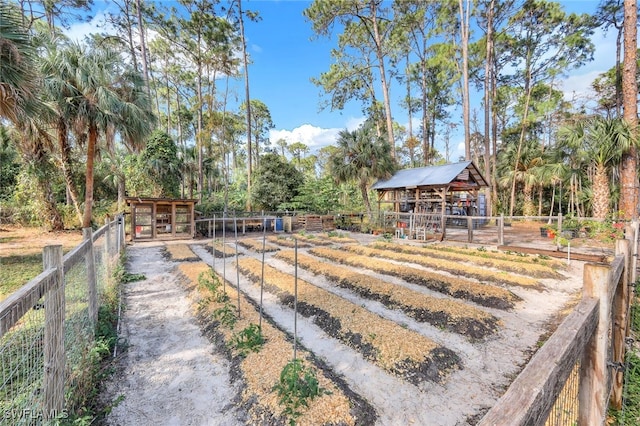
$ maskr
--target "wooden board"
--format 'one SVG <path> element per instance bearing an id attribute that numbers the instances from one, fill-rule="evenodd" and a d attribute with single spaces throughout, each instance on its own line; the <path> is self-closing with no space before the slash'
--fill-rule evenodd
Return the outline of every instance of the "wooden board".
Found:
<path id="1" fill-rule="evenodd" d="M 497 250 L 533 254 L 537 254 L 566 259 L 568 254 L 562 251 L 542 249 L 526 247 L 505 245 L 499 245 Z M 605 255 L 601 255 L 577 253 L 572 250 L 570 255 L 570 259 L 582 261 L 603 263 L 608 261 L 607 256 Z"/>

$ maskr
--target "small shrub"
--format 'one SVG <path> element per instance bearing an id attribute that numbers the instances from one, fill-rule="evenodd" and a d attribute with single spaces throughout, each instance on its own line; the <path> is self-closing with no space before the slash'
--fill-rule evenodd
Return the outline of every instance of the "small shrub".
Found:
<path id="1" fill-rule="evenodd" d="M 305 366 L 302 361 L 298 359 L 294 359 L 285 365 L 281 373 L 279 383 L 274 386 L 274 390 L 278 392 L 279 403 L 285 407 L 284 413 L 289 419 L 290 425 L 295 425 L 295 421 L 301 414 L 300 407 L 308 407 L 309 401 L 319 396 L 331 393 L 325 389 L 320 387 L 316 375 L 316 371 Z"/>
<path id="2" fill-rule="evenodd" d="M 237 319 L 234 307 L 230 303 L 226 303 L 220 308 L 216 309 L 213 313 L 214 318 L 220 322 L 221 324 L 233 329 L 237 321 Z"/>
<path id="3" fill-rule="evenodd" d="M 241 331 L 235 334 L 232 338 L 229 346 L 239 352 L 242 356 L 246 356 L 250 352 L 259 352 L 265 342 L 260 328 L 257 324 L 251 323 L 250 325 Z"/>
<path id="4" fill-rule="evenodd" d="M 220 286 L 220 282 L 218 276 L 216 275 L 211 270 L 207 272 L 202 272 L 198 277 L 198 283 L 201 287 L 210 291 L 215 294 Z"/>

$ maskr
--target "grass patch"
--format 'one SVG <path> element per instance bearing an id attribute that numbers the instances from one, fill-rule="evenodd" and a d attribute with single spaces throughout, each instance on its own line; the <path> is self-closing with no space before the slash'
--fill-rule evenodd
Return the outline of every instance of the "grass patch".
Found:
<path id="1" fill-rule="evenodd" d="M 2 256 L 0 259 L 0 300 L 3 300 L 15 291 L 42 272 L 43 268 L 42 263 L 42 252 L 30 254 Z"/>

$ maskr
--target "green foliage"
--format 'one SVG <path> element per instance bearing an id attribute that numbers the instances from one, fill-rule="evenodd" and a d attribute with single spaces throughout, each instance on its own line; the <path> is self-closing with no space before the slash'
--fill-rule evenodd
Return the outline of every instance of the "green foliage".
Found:
<path id="1" fill-rule="evenodd" d="M 223 306 L 217 309 L 213 313 L 213 317 L 217 320 L 223 325 L 229 327 L 227 328 L 233 329 L 237 321 L 236 311 L 234 306 L 230 303 L 225 303 Z"/>
<path id="2" fill-rule="evenodd" d="M 320 214 L 325 214 L 329 212 L 342 210 L 340 203 L 340 192 L 333 178 L 329 176 L 318 178 L 308 176 L 299 189 L 299 193 L 294 197 L 290 203 L 284 205 L 283 207 L 293 210 L 298 210 L 312 212 Z"/>
<path id="3" fill-rule="evenodd" d="M 280 375 L 279 383 L 272 388 L 277 392 L 280 405 L 284 406 L 284 412 L 289 418 L 289 424 L 294 425 L 297 418 L 302 414 L 300 410 L 303 407 L 308 407 L 309 401 L 319 396 L 330 393 L 325 389 L 320 387 L 317 379 L 315 370 L 306 366 L 300 359 L 294 359 L 285 365 Z"/>
<path id="4" fill-rule="evenodd" d="M 261 157 L 260 165 L 255 174 L 255 179 L 252 186 L 252 192 L 251 196 L 255 206 L 262 209 L 273 211 L 279 209 L 282 204 L 290 202 L 298 193 L 299 189 L 303 182 L 303 175 L 291 164 L 282 159 L 282 157 L 272 152 Z"/>
<path id="5" fill-rule="evenodd" d="M 17 182 L 16 176 L 19 170 L 19 160 L 14 141 L 9 137 L 9 133 L 7 129 L 4 125 L 0 124 L 0 200 L 9 198 L 13 192 Z"/>
<path id="6" fill-rule="evenodd" d="M 222 288 L 220 280 L 217 274 L 210 270 L 211 271 L 206 272 L 202 272 L 198 277 L 198 284 L 203 288 L 207 290 L 212 293 L 213 298 L 216 302 L 221 303 L 227 302 L 229 298 Z"/>
<path id="7" fill-rule="evenodd" d="M 248 327 L 233 335 L 229 345 L 232 348 L 238 351 L 242 356 L 246 356 L 250 352 L 259 352 L 265 341 L 260 328 L 257 324 L 251 323 Z"/>
<path id="8" fill-rule="evenodd" d="M 125 185 L 126 191 L 130 196 L 151 197 L 156 196 L 158 192 L 155 187 L 155 183 L 151 177 L 147 172 L 147 166 L 146 164 L 140 155 L 127 155 L 124 160 L 123 171 L 126 176 Z"/>
<path id="9" fill-rule="evenodd" d="M 170 136 L 161 130 L 156 130 L 151 135 L 147 141 L 146 147 L 140 156 L 147 167 L 147 171 L 153 180 L 159 193 L 155 196 L 168 197 L 180 197 L 180 175 L 179 162 L 176 144 Z"/>

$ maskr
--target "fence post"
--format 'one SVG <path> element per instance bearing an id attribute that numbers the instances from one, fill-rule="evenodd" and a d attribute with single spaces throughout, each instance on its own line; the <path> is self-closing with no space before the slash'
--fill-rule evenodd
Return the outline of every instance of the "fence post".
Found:
<path id="1" fill-rule="evenodd" d="M 106 227 L 107 227 L 106 231 L 105 240 L 105 250 L 107 254 L 107 259 L 111 258 L 110 257 L 111 251 L 113 246 L 111 238 L 111 224 L 109 218 L 106 218 L 105 223 Z"/>
<path id="2" fill-rule="evenodd" d="M 557 227 L 558 231 L 558 235 L 560 235 L 562 231 L 563 216 L 561 212 L 559 212 L 558 215 L 558 222 Z"/>
<path id="3" fill-rule="evenodd" d="M 613 357 L 612 361 L 616 366 L 620 366 L 624 365 L 625 357 L 625 340 L 628 322 L 627 315 L 629 300 L 629 279 L 631 275 L 630 266 L 630 241 L 626 239 L 621 239 L 616 241 L 615 251 L 616 255 L 620 254 L 624 255 L 624 270 L 620 282 L 617 283 L 613 303 L 613 326 L 612 339 Z M 623 396 L 624 374 L 622 368 L 616 368 L 613 373 L 612 386 L 612 390 L 610 402 L 613 407 L 618 410 L 622 409 Z"/>
<path id="4" fill-rule="evenodd" d="M 51 245 L 43 248 L 43 270 L 57 268 L 55 281 L 45 298 L 44 362 L 44 376 L 43 381 L 44 397 L 43 416 L 45 420 L 50 420 L 61 414 L 64 408 L 64 382 L 65 360 L 64 331 L 65 309 L 65 289 L 63 269 L 62 245 Z"/>
<path id="5" fill-rule="evenodd" d="M 586 297 L 592 297 L 599 300 L 599 319 L 596 331 L 589 340 L 581 361 L 579 390 L 578 395 L 579 402 L 578 425 L 589 425 L 602 424 L 606 414 L 607 374 L 606 364 L 607 360 L 607 340 L 610 327 L 610 302 L 608 292 L 608 284 L 610 280 L 610 267 L 602 264 L 585 264 L 583 278 L 584 285 L 582 294 Z"/>
<path id="6" fill-rule="evenodd" d="M 504 245 L 504 214 L 501 214 L 499 218 L 498 219 L 498 245 Z"/>
<path id="7" fill-rule="evenodd" d="M 126 223 L 124 214 L 120 214 L 119 220 L 120 228 L 120 245 L 118 253 L 119 255 L 124 248 L 126 243 Z"/>
<path id="8" fill-rule="evenodd" d="M 468 241 L 469 243 L 473 243 L 473 220 L 471 216 L 467 216 L 467 221 L 468 237 Z"/>
<path id="9" fill-rule="evenodd" d="M 83 239 L 89 241 L 89 247 L 87 252 L 85 255 L 85 265 L 87 273 L 88 297 L 88 303 L 89 317 L 92 327 L 94 327 L 97 321 L 97 289 L 94 254 L 93 237 L 92 228 L 88 227 L 89 228 L 83 228 Z M 104 250 L 107 252 L 106 258 L 106 266 L 108 272 L 109 256 L 108 248 Z M 108 247 L 108 238 L 105 238 L 105 243 Z"/>

